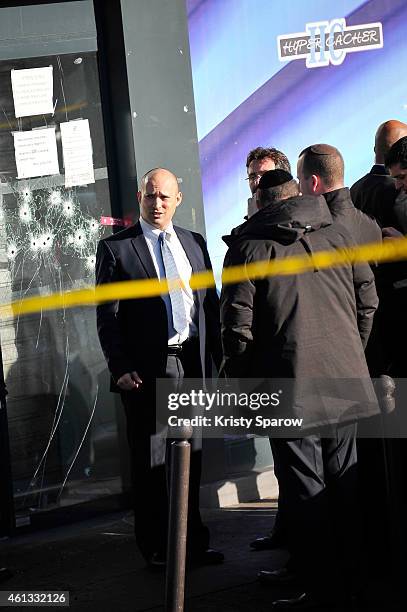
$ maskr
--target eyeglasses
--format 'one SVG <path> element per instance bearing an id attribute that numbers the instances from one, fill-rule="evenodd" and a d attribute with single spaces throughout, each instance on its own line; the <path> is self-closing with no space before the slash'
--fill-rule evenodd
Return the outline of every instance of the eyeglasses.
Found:
<path id="1" fill-rule="evenodd" d="M 257 179 L 259 179 L 264 175 L 266 171 L 262 172 L 254 173 L 250 173 L 245 179 L 245 180 L 254 181 Z"/>

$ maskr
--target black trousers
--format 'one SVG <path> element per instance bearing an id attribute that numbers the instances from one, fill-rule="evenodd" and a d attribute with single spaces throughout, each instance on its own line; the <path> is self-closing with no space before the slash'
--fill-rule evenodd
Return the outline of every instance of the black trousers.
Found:
<path id="1" fill-rule="evenodd" d="M 276 461 L 273 454 L 274 469 L 274 473 L 279 485 L 279 489 L 278 506 L 275 518 L 273 529 L 269 532 L 270 536 L 274 534 L 279 540 L 280 538 L 284 546 L 285 546 L 288 541 L 288 529 L 287 520 L 285 516 L 284 507 L 285 509 L 285 503 L 283 499 L 283 493 L 284 489 L 282 485 L 280 485 L 279 466 L 278 461 Z M 274 440 L 270 439 L 270 445 L 273 453 L 273 441 Z"/>
<path id="2" fill-rule="evenodd" d="M 167 544 L 168 514 L 169 507 L 168 498 L 168 490 L 170 459 L 170 441 L 158 441 L 154 434 L 156 429 L 155 414 L 156 401 L 155 380 L 144 381 L 138 390 L 122 393 L 121 397 L 127 420 L 127 434 L 130 451 L 136 541 L 143 555 L 147 560 L 154 552 L 165 553 Z M 209 531 L 202 523 L 199 507 L 199 499 L 202 453 L 192 447 L 189 494 L 187 551 L 193 554 L 207 549 L 209 544 Z M 174 381 L 174 390 L 180 390 L 183 378 L 198 378 L 202 377 L 198 342 L 192 342 L 179 356 L 169 355 L 167 359 L 166 377 Z"/>
<path id="3" fill-rule="evenodd" d="M 273 439 L 271 443 L 282 495 L 279 504 L 287 522 L 288 532 L 288 545 L 291 556 L 291 567 L 299 573 L 307 590 L 332 597 L 337 593 L 340 597 L 345 592 L 354 592 L 360 582 L 359 569 L 359 546 L 360 526 L 358 517 L 357 484 L 356 425 L 338 426 L 335 437 L 325 438 L 313 435 L 298 439 Z"/>

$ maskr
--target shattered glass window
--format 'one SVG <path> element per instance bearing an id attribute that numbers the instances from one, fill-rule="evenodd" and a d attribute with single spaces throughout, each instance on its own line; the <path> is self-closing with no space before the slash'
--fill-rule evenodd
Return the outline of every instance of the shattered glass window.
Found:
<path id="1" fill-rule="evenodd" d="M 0 299 L 2 303 L 29 297 L 80 288 L 93 284 L 96 247 L 99 239 L 112 231 L 102 223 L 110 211 L 110 205 L 96 52 L 86 52 L 0 61 Z M 116 420 L 113 399 L 109 391 L 109 378 L 96 334 L 95 312 L 93 306 L 40 312 L 31 315 L 0 320 L 5 379 L 8 390 L 8 404 L 11 456 L 17 516 L 121 492 Z M 13 132 L 31 130 L 54 126 L 60 174 L 25 179 L 17 178 Z M 53 66 L 53 114 L 15 117 L 10 71 Z M 88 119 L 91 138 L 95 183 L 65 188 L 64 164 L 60 123 Z"/>

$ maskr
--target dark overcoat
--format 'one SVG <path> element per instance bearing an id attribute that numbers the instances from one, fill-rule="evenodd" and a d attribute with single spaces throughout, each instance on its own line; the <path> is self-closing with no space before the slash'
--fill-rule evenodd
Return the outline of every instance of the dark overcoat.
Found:
<path id="1" fill-rule="evenodd" d="M 306 273 L 246 280 L 222 287 L 221 302 L 222 339 L 224 354 L 224 370 L 229 377 L 291 379 L 290 404 L 283 409 L 292 416 L 305 417 L 307 427 L 348 421 L 377 412 L 377 403 L 365 360 L 364 349 L 368 339 L 378 302 L 373 275 L 368 264 L 353 265 L 348 263 L 340 267 L 316 269 Z M 355 244 L 347 230 L 337 223 L 332 227 L 332 218 L 323 197 L 310 197 L 298 196 L 265 207 L 225 238 L 229 248 L 225 258 L 225 266 L 297 256 L 307 256 L 311 253 L 349 247 Z"/>

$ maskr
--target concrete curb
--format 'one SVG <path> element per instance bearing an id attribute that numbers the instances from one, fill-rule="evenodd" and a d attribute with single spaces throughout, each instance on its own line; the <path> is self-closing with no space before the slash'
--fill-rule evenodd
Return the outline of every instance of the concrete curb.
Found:
<path id="1" fill-rule="evenodd" d="M 273 468 L 260 471 L 252 471 L 246 474 L 243 474 L 232 479 L 222 480 L 205 484 L 201 486 L 200 497 L 200 503 L 202 508 L 222 508 L 236 505 L 242 503 L 257 501 L 264 499 L 278 499 L 278 485 Z"/>

